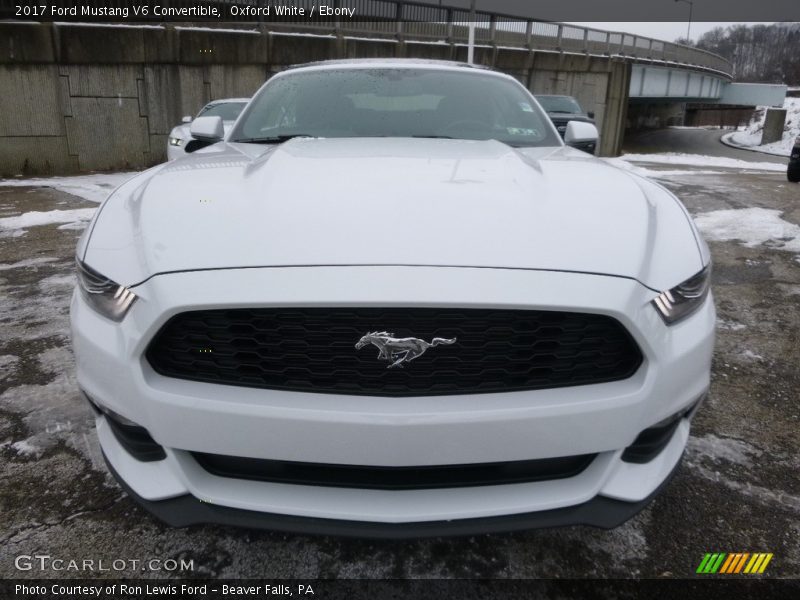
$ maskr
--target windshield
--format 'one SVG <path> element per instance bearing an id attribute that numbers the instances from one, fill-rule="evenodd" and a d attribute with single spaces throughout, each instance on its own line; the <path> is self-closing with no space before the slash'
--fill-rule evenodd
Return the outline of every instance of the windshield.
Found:
<path id="1" fill-rule="evenodd" d="M 512 81 L 488 74 L 430 69 L 398 68 L 351 68 L 308 71 L 287 74 L 275 78 L 256 95 L 231 136 L 231 141 L 278 142 L 294 136 L 331 137 L 435 137 L 476 140 L 493 139 L 516 146 L 557 146 L 562 144 L 545 115 L 521 86 Z"/>
<path id="2" fill-rule="evenodd" d="M 575 99 L 569 96 L 536 96 L 536 98 L 543 108 L 548 112 L 556 113 L 579 114 L 583 113 L 583 110 Z"/>
<path id="3" fill-rule="evenodd" d="M 247 104 L 243 102 L 223 102 L 206 105 L 197 116 L 217 116 L 221 117 L 223 121 L 232 121 L 236 120 L 243 109 Z"/>

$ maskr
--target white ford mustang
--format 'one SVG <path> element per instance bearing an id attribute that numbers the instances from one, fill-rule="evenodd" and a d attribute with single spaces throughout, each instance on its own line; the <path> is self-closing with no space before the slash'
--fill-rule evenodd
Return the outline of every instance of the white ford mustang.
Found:
<path id="1" fill-rule="evenodd" d="M 289 530 L 391 537 L 468 533 L 579 523 L 612 528 L 638 512 L 667 481 L 681 460 L 692 417 L 708 390 L 716 314 L 709 290 L 709 252 L 680 201 L 657 184 L 566 146 L 532 95 L 510 76 L 464 65 L 418 61 L 342 61 L 286 69 L 265 84 L 248 105 L 223 143 L 220 117 L 196 118 L 192 134 L 214 144 L 183 158 L 152 168 L 119 187 L 102 206 L 77 247 L 79 282 L 70 308 L 78 382 L 96 412 L 98 434 L 108 465 L 129 495 L 172 526 L 211 522 Z M 594 125 L 573 123 L 566 133 L 567 144 L 596 137 Z"/>

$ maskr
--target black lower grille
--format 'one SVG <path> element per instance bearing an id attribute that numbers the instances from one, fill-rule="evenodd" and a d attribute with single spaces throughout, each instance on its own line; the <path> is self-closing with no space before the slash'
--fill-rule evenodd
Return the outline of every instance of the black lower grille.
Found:
<path id="1" fill-rule="evenodd" d="M 180 313 L 167 322 L 152 341 L 145 355 L 155 371 L 164 376 L 229 385 L 307 392 L 386 396 L 418 396 L 502 392 L 574 386 L 614 381 L 631 377 L 642 362 L 642 354 L 624 327 L 615 319 L 602 315 L 549 311 L 431 308 L 257 308 L 209 310 Z M 370 342 L 359 350 L 354 346 L 367 332 L 386 332 L 397 338 L 418 338 L 429 344 L 437 337 L 454 343 L 437 342 L 417 357 L 394 368 L 387 368 L 391 363 Z M 393 360 L 403 359 L 404 353 L 393 354 Z"/>
<path id="2" fill-rule="evenodd" d="M 423 489 L 498 485 L 560 479 L 579 475 L 592 461 L 596 454 L 521 461 L 471 464 L 404 467 L 387 467 L 308 463 L 247 458 L 200 453 L 191 453 L 198 464 L 211 474 L 221 477 L 303 485 L 395 490 Z"/>

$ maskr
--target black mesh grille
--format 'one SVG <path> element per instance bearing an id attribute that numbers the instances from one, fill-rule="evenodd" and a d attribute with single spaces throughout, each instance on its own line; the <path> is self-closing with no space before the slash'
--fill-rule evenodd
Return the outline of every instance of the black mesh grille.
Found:
<path id="1" fill-rule="evenodd" d="M 161 329 L 148 348 L 147 359 L 158 373 L 171 377 L 222 384 L 308 392 L 387 396 L 415 396 L 501 392 L 572 386 L 613 381 L 631 377 L 642 362 L 640 351 L 624 327 L 610 316 L 549 311 L 431 308 L 255 308 L 195 311 L 177 314 Z M 403 368 L 386 369 L 389 363 L 377 358 L 378 349 L 370 344 L 358 350 L 354 346 L 365 333 L 378 330 L 393 333 L 395 337 L 416 337 L 431 343 L 433 337 L 456 338 L 455 344 L 434 346 Z"/>
<path id="2" fill-rule="evenodd" d="M 308 463 L 259 459 L 199 453 L 191 453 L 199 465 L 212 474 L 221 477 L 302 485 L 397 490 L 499 485 L 560 479 L 576 476 L 585 470 L 597 455 L 593 454 L 521 461 L 452 465 L 415 466 L 405 467 L 387 467 Z"/>

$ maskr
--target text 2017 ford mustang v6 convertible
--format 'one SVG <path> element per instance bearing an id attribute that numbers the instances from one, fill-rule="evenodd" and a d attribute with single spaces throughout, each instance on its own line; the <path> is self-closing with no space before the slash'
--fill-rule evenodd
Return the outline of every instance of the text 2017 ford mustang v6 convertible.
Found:
<path id="1" fill-rule="evenodd" d="M 98 435 L 109 467 L 129 494 L 161 519 L 175 526 L 211 522 L 299 531 L 393 537 L 480 532 L 579 523 L 611 528 L 638 512 L 671 477 L 686 445 L 690 420 L 708 390 L 716 314 L 709 290 L 709 251 L 680 202 L 663 187 L 566 146 L 530 92 L 510 76 L 466 65 L 417 61 L 346 61 L 304 65 L 277 74 L 258 91 L 223 142 L 219 117 L 197 118 L 191 135 L 215 143 L 193 154 L 143 172 L 117 189 L 100 208 L 77 248 L 79 283 L 72 301 L 71 319 L 79 385 L 96 412 Z M 597 137 L 593 124 L 571 123 L 564 138 L 567 144 Z"/>

